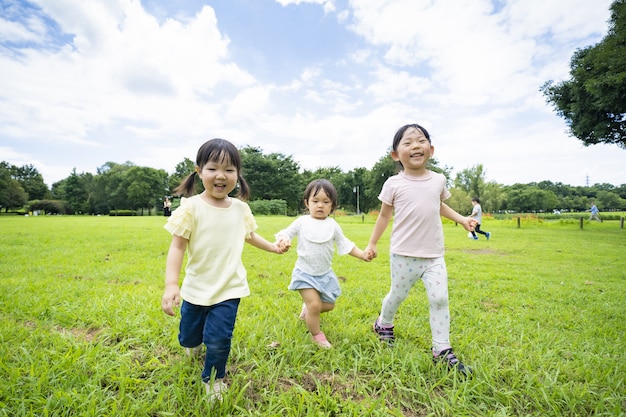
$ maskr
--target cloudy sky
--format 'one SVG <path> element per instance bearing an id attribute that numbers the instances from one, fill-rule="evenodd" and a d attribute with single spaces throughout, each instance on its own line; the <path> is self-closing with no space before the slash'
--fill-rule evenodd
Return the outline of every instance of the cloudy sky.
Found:
<path id="1" fill-rule="evenodd" d="M 565 122 L 556 115 L 539 90 L 544 81 L 569 79 L 569 63 L 574 50 L 601 42 L 607 30 L 611 0 L 58 0 L 0 0 L 0 159 L 19 166 L 33 164 L 49 185 L 70 175 L 72 171 L 93 173 L 108 161 L 160 168 L 170 172 L 186 157 L 194 160 L 197 149 L 207 138 L 222 137 L 241 147 L 248 145 L 294 157 L 302 168 L 339 167 L 345 172 L 358 167 L 371 168 L 388 150 L 394 132 L 405 123 L 420 123 L 430 131 L 440 165 L 452 167 L 454 172 L 482 164 L 488 181 L 509 184 L 548 180 L 576 186 L 597 183 L 626 184 L 626 152 L 611 144 L 587 147 L 567 134 Z"/>

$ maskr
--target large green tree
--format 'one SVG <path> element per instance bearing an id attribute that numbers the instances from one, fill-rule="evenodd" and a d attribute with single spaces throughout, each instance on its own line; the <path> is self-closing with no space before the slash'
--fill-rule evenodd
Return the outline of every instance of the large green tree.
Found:
<path id="1" fill-rule="evenodd" d="M 29 200 L 37 200 L 47 198 L 50 196 L 50 192 L 47 186 L 44 182 L 43 176 L 38 171 L 31 163 L 20 167 L 14 166 L 11 168 L 13 178 L 19 182 L 23 189 L 27 192 Z"/>
<path id="2" fill-rule="evenodd" d="M 626 149 L 626 0 L 615 0 L 611 6 L 611 16 L 607 35 L 599 44 L 575 51 L 570 63 L 570 73 L 571 79 L 557 83 L 548 80 L 541 89 L 560 117 L 564 118 L 572 136 L 582 141 L 585 146 L 601 143 L 614 144 Z"/>
<path id="3" fill-rule="evenodd" d="M 473 198 L 481 198 L 482 196 L 485 185 L 485 173 L 482 163 L 469 168 L 465 169 L 457 173 L 454 182 L 454 186 L 461 189 Z"/>
<path id="4" fill-rule="evenodd" d="M 251 191 L 251 196 L 250 200 L 285 200 L 290 210 L 297 210 L 301 199 L 302 190 L 301 177 L 299 174 L 299 164 L 293 160 L 292 156 L 286 156 L 279 153 L 272 153 L 265 155 L 260 148 L 248 146 L 240 150 L 242 160 L 243 172 L 243 176 L 250 187 Z"/>
<path id="5" fill-rule="evenodd" d="M 518 212 L 550 212 L 558 207 L 558 200 L 554 192 L 545 189 L 541 189 L 536 185 L 532 184 L 528 185 L 519 184 L 515 184 L 506 188 L 507 201 L 506 202 L 506 209 Z"/>
<path id="6" fill-rule="evenodd" d="M 98 211 L 94 209 L 92 195 L 95 191 L 93 186 L 94 182 L 94 176 L 90 173 L 84 173 L 78 174 L 74 167 L 70 176 L 58 182 L 53 184 L 52 189 L 53 198 L 65 201 L 71 210 L 76 213 L 93 213 Z M 105 213 L 109 213 L 106 209 Z"/>
<path id="7" fill-rule="evenodd" d="M 159 170 L 148 167 L 140 167 L 134 166 L 127 170 L 124 175 L 121 185 L 121 189 L 125 190 L 127 208 L 134 209 L 141 209 L 142 215 L 144 208 L 148 210 L 160 204 L 166 191 L 167 173 L 163 170 Z"/>
<path id="8" fill-rule="evenodd" d="M 107 162 L 97 170 L 97 175 L 95 183 L 96 191 L 96 200 L 99 206 L 105 205 L 109 210 L 116 209 L 129 209 L 130 205 L 127 200 L 127 195 L 124 182 L 126 172 L 136 165 L 128 161 L 123 164 L 111 162 Z"/>

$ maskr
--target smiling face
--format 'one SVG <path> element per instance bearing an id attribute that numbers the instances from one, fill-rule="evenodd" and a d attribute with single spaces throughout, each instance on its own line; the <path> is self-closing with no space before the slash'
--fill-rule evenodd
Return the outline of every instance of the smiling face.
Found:
<path id="1" fill-rule="evenodd" d="M 311 217 L 322 220 L 328 217 L 331 212 L 333 207 L 333 203 L 332 199 L 328 196 L 324 190 L 320 188 L 316 194 L 311 196 L 306 200 L 305 199 L 305 204 L 308 209 L 310 213 Z"/>
<path id="2" fill-rule="evenodd" d="M 202 167 L 196 167 L 196 170 L 202 182 L 205 189 L 203 196 L 209 201 L 218 205 L 222 205 L 228 197 L 228 194 L 234 190 L 237 184 L 238 174 L 236 166 L 227 158 L 223 157 L 218 160 L 210 160 Z"/>
<path id="3" fill-rule="evenodd" d="M 394 160 L 401 163 L 405 172 L 410 175 L 417 176 L 423 175 L 426 171 L 427 163 L 434 153 L 434 148 L 428 139 L 420 129 L 413 127 L 409 127 L 404 133 L 398 143 L 396 148 L 392 151 L 391 155 Z"/>

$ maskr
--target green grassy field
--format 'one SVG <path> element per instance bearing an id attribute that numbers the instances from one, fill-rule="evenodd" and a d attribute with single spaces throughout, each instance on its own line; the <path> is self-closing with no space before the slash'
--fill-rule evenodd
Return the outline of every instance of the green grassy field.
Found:
<path id="1" fill-rule="evenodd" d="M 492 240 L 471 241 L 461 227 L 445 222 L 452 320 L 452 343 L 459 357 L 474 369 L 474 376 L 466 381 L 431 362 L 427 303 L 422 284 L 417 285 L 396 316 L 397 345 L 391 349 L 381 345 L 370 328 L 388 288 L 388 231 L 379 244 L 380 257 L 369 264 L 348 256 L 337 257 L 333 269 L 345 279 L 336 310 L 322 316 L 322 327 L 335 348 L 327 351 L 315 349 L 298 317 L 301 304 L 299 294 L 286 290 L 295 258 L 295 250 L 278 257 L 247 245 L 244 256 L 253 295 L 242 300 L 228 370 L 229 391 L 222 403 L 208 404 L 199 377 L 202 364 L 186 357 L 176 341 L 178 320 L 164 315 L 160 310 L 166 252 L 171 238 L 163 228 L 163 217 L 4 217 L 0 217 L 0 356 L 0 416 L 280 416 L 618 416 L 626 414 L 626 341 L 626 232 L 617 222 L 585 223 L 583 231 L 575 220 L 550 222 L 525 219 L 518 229 L 515 220 L 486 220 L 482 228 L 493 233 Z M 347 236 L 364 249 L 375 220 L 370 217 L 337 217 Z M 269 239 L 294 219 L 283 217 L 258 217 L 259 233 Z"/>

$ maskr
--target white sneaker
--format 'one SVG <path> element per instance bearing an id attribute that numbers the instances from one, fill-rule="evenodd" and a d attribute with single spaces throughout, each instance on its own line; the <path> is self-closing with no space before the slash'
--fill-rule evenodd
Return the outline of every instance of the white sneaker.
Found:
<path id="1" fill-rule="evenodd" d="M 202 351 L 202 345 L 200 345 L 193 348 L 185 348 L 185 352 L 188 357 L 193 358 L 197 358 L 201 357 Z"/>
<path id="2" fill-rule="evenodd" d="M 205 384 L 206 394 L 207 392 L 209 402 L 212 402 L 216 400 L 222 401 L 223 397 L 222 394 L 227 390 L 228 386 L 223 381 L 223 379 L 216 379 L 211 386 L 211 381 L 207 382 L 202 382 Z"/>

